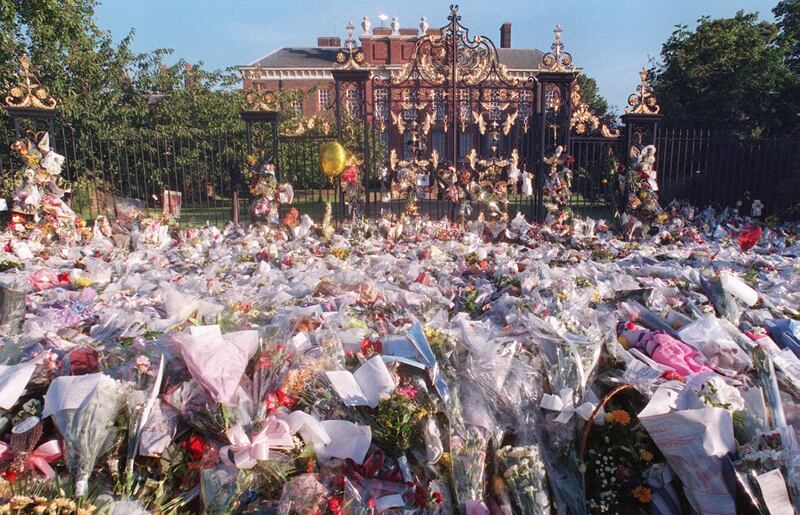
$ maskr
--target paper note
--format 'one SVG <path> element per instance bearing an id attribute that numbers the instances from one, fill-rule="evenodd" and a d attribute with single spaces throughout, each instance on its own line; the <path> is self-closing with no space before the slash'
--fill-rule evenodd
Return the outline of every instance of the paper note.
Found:
<path id="1" fill-rule="evenodd" d="M 330 371 L 325 373 L 334 389 L 338 393 L 345 404 L 349 406 L 356 406 L 367 405 L 374 409 L 379 402 L 381 395 L 390 393 L 395 389 L 396 385 L 381 356 L 376 356 L 364 363 L 353 375 L 348 371 Z"/>
<path id="2" fill-rule="evenodd" d="M 76 409 L 80 407 L 94 391 L 104 373 L 95 373 L 79 376 L 61 376 L 56 378 L 52 381 L 48 390 L 45 396 L 45 403 L 42 415 L 42 419 L 57 412 L 67 409 Z"/>
<path id="3" fill-rule="evenodd" d="M 639 419 L 666 459 L 671 468 L 682 481 L 687 498 L 694 509 L 701 513 L 736 514 L 732 466 L 727 455 L 735 450 L 732 417 L 730 412 L 721 408 L 705 408 L 674 411 L 646 416 L 639 414 Z M 658 402 L 655 397 L 646 409 L 657 413 L 660 409 L 650 409 L 654 401 Z M 666 406 L 669 401 L 669 395 L 661 399 L 662 406 Z"/>
<path id="4" fill-rule="evenodd" d="M 353 406 L 368 405 L 369 403 L 352 373 L 348 371 L 330 371 L 325 373 L 334 388 L 346 406 Z"/>
<path id="5" fill-rule="evenodd" d="M 787 490 L 785 481 L 781 473 L 780 469 L 775 469 L 769 472 L 756 476 L 756 480 L 758 483 L 770 515 L 793 515 L 794 511 Z"/>
<path id="6" fill-rule="evenodd" d="M 7 410 L 12 408 L 24 391 L 40 360 L 39 357 L 35 359 L 12 366 L 0 365 L 0 408 Z"/>
<path id="7" fill-rule="evenodd" d="M 376 356 L 364 363 L 353 375 L 360 386 L 368 402 L 369 406 L 374 408 L 379 403 L 381 395 L 390 393 L 394 390 L 396 386 L 393 378 L 389 372 L 381 356 Z"/>
<path id="8" fill-rule="evenodd" d="M 344 459 L 350 458 L 358 464 L 362 464 L 365 458 L 371 443 L 371 430 L 369 426 L 359 426 L 348 421 L 338 420 L 330 420 L 319 423 L 330 437 L 330 443 L 314 445 L 317 456 L 323 459 L 335 458 Z"/>

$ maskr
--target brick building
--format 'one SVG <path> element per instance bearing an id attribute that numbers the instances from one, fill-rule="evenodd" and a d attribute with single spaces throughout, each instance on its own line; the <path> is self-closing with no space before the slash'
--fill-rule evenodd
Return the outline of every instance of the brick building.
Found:
<path id="1" fill-rule="evenodd" d="M 243 77 L 243 87 L 271 90 L 299 90 L 306 93 L 302 101 L 298 101 L 292 106 L 283 106 L 309 117 L 331 109 L 334 99 L 334 84 L 332 72 L 335 66 L 336 55 L 343 43 L 340 37 L 317 37 L 317 45 L 313 47 L 289 47 L 281 48 L 247 65 L 239 67 Z M 392 19 L 392 28 L 376 27 L 371 29 L 368 21 L 362 23 L 361 33 L 358 37 L 373 77 L 388 79 L 401 71 L 402 66 L 412 60 L 416 41 L 424 33 L 435 35 L 441 34 L 441 29 L 428 27 L 427 20 L 423 18 L 419 28 L 401 28 L 396 19 Z M 497 56 L 509 77 L 524 80 L 535 77 L 543 62 L 544 53 L 537 49 L 527 48 L 512 48 L 511 43 L 511 23 L 505 22 L 500 26 Z M 399 155 L 409 157 L 408 143 L 409 133 L 403 134 L 390 130 L 383 133 L 382 138 L 389 148 L 405 148 Z M 477 128 L 472 128 L 460 136 L 460 155 L 464 156 L 470 147 L 481 147 Z M 442 156 L 445 151 L 445 135 L 442 129 L 434 129 L 427 135 L 426 142 L 428 149 L 437 149 Z M 368 81 L 366 93 L 369 105 L 386 91 L 373 91 L 373 81 Z M 344 95 L 355 105 L 359 105 L 356 90 L 346 90 Z M 531 98 L 520 100 L 527 102 L 531 109 L 533 100 L 531 91 Z"/>

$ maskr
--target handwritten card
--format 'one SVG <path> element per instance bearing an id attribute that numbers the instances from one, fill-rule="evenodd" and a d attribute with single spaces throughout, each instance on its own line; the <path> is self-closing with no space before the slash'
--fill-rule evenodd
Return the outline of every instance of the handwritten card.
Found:
<path id="1" fill-rule="evenodd" d="M 45 403 L 41 418 L 44 418 L 60 411 L 68 409 L 77 409 L 89 398 L 96 388 L 104 373 L 96 373 L 78 376 L 61 376 L 56 378 L 52 381 L 48 390 L 45 396 Z"/>
<path id="2" fill-rule="evenodd" d="M 756 476 L 756 480 L 758 484 L 770 514 L 771 515 L 794 515 L 794 510 L 787 491 L 786 484 L 780 469 L 775 469 L 769 472 Z"/>

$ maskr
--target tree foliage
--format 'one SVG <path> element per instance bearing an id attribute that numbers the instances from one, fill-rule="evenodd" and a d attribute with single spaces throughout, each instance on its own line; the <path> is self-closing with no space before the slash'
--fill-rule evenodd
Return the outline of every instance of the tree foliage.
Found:
<path id="1" fill-rule="evenodd" d="M 157 135 L 187 135 L 198 130 L 229 130 L 240 127 L 236 94 L 231 87 L 239 81 L 232 71 L 205 71 L 200 62 L 192 66 L 182 60 L 170 66 L 163 63 L 172 50 L 162 49 L 136 55 L 131 49 L 132 31 L 115 45 L 110 32 L 101 30 L 94 21 L 94 11 L 98 0 L 0 0 L 0 83 L 7 84 L 14 80 L 20 55 L 30 55 L 33 70 L 59 103 L 60 121 L 63 126 L 80 133 L 89 132 L 109 137 L 126 137 L 147 132 Z"/>
<path id="2" fill-rule="evenodd" d="M 781 0 L 772 11 L 777 21 L 777 26 L 780 31 L 780 38 L 783 45 L 785 45 L 787 56 L 787 63 L 795 73 L 800 73 L 800 0 Z"/>
<path id="3" fill-rule="evenodd" d="M 587 103 L 591 112 L 597 116 L 602 117 L 609 113 L 609 105 L 606 99 L 599 94 L 599 88 L 595 79 L 581 73 L 577 78 L 577 83 L 580 87 L 580 91 L 582 100 Z"/>
<path id="4" fill-rule="evenodd" d="M 665 124 L 680 127 L 698 127 L 711 129 L 741 137 L 758 137 L 791 133 L 799 128 L 797 106 L 788 105 L 785 97 L 797 77 L 787 64 L 788 44 L 777 25 L 759 19 L 757 14 L 739 11 L 734 18 L 721 19 L 701 18 L 695 30 L 691 30 L 686 26 L 679 26 L 662 47 L 661 62 L 652 70 L 654 79 L 653 84 L 665 117 Z"/>

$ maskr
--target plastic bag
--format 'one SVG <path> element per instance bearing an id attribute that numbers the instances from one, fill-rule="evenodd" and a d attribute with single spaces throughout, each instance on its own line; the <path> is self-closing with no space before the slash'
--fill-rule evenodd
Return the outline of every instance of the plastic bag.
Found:
<path id="1" fill-rule="evenodd" d="M 698 350 L 705 356 L 707 364 L 718 372 L 728 375 L 734 375 L 743 373 L 752 367 L 752 363 L 747 354 L 729 337 L 714 315 L 708 315 L 682 327 L 677 333 L 680 340 Z"/>

